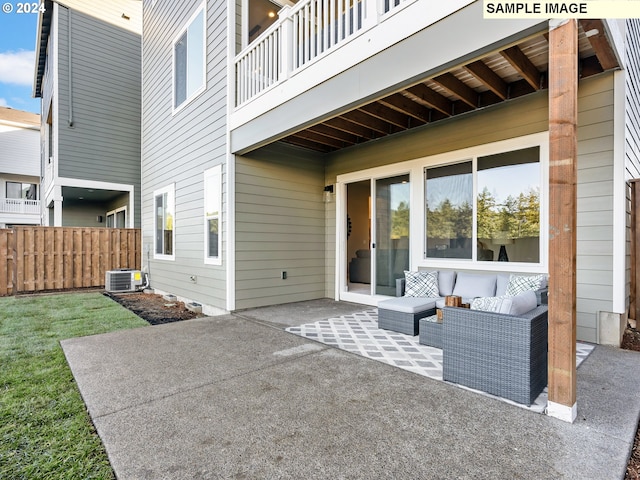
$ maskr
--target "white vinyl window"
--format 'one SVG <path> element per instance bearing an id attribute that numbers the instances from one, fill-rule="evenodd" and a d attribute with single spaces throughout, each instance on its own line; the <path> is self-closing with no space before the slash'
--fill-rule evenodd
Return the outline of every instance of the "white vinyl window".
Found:
<path id="1" fill-rule="evenodd" d="M 426 244 L 425 259 L 462 259 L 483 262 L 514 262 L 537 264 L 541 263 L 541 192 L 542 188 L 541 151 L 539 145 L 531 147 L 480 155 L 451 164 L 425 168 Z"/>
<path id="2" fill-rule="evenodd" d="M 222 243 L 221 226 L 222 184 L 222 177 L 221 164 L 204 172 L 204 227 L 205 263 L 210 264 L 221 265 L 221 251 Z"/>
<path id="3" fill-rule="evenodd" d="M 175 260 L 175 255 L 174 249 L 175 241 L 175 184 L 172 184 L 162 189 L 154 192 L 154 258 L 158 259 Z"/>
<path id="4" fill-rule="evenodd" d="M 106 213 L 106 226 L 109 228 L 126 228 L 127 212 L 127 207 L 125 206 Z"/>
<path id="5" fill-rule="evenodd" d="M 203 4 L 194 14 L 185 27 L 178 35 L 173 43 L 173 108 L 175 112 L 206 89 L 206 76 L 205 72 L 206 60 L 206 36 L 205 9 Z"/>

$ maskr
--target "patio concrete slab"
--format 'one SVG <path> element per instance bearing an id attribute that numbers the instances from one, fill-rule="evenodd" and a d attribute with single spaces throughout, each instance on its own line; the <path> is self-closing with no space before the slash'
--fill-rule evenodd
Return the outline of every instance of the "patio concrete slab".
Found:
<path id="1" fill-rule="evenodd" d="M 599 346 L 578 370 L 578 419 L 572 425 L 515 407 L 499 401 L 286 333 L 268 323 L 287 323 L 252 318 L 244 312 L 240 316 L 228 315 L 62 341 L 63 348 L 118 479 L 199 478 L 506 478 L 540 479 L 577 478 L 622 479 L 640 413 L 640 385 L 635 381 L 640 364 L 640 354 Z M 264 314 L 276 318 L 286 318 L 287 306 Z M 305 308 L 294 304 L 290 314 Z"/>

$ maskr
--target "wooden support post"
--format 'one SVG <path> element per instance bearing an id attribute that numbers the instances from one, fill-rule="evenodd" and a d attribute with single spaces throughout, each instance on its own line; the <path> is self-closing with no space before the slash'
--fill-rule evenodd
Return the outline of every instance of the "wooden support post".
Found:
<path id="1" fill-rule="evenodd" d="M 550 21 L 549 44 L 549 207 L 549 361 L 548 414 L 566 421 L 573 422 L 576 416 L 576 228 L 577 206 L 577 121 L 578 51 L 578 31 L 577 20 Z"/>

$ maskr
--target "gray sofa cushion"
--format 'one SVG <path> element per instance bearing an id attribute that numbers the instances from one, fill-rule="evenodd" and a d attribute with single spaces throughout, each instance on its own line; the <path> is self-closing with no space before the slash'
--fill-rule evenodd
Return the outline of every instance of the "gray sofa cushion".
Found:
<path id="1" fill-rule="evenodd" d="M 531 290 L 529 290 L 519 294 L 515 296 L 510 297 L 512 304 L 508 313 L 512 315 L 521 315 L 532 310 L 537 307 L 537 300 L 535 292 Z"/>
<path id="2" fill-rule="evenodd" d="M 497 277 L 495 274 L 473 274 L 465 272 L 458 272 L 456 278 L 455 286 L 453 291 L 453 295 L 460 296 L 464 298 L 487 297 L 495 297 Z"/>
<path id="3" fill-rule="evenodd" d="M 506 291 L 509 283 L 510 277 L 510 273 L 498 273 L 497 276 L 496 291 L 495 296 L 501 296 L 506 295 Z"/>
<path id="4" fill-rule="evenodd" d="M 378 308 L 381 309 L 391 310 L 404 313 L 409 313 L 413 314 L 435 308 L 435 305 L 437 298 L 415 297 L 397 297 L 386 300 L 384 300 L 378 303 Z"/>
<path id="5" fill-rule="evenodd" d="M 454 287 L 456 279 L 456 271 L 440 270 L 438 273 L 438 278 L 439 290 L 440 296 L 447 296 L 453 294 Z"/>

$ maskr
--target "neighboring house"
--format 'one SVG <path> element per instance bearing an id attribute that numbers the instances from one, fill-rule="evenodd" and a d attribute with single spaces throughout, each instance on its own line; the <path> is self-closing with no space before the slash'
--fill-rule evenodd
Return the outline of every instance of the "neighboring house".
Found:
<path id="1" fill-rule="evenodd" d="M 0 229 L 16 225 L 40 225 L 41 221 L 40 188 L 40 115 L 0 106 Z"/>
<path id="2" fill-rule="evenodd" d="M 162 2 L 144 1 L 142 191 L 144 260 L 154 288 L 205 304 L 205 311 L 225 311 L 326 297 L 372 305 L 394 292 L 395 279 L 406 270 L 423 268 L 551 274 L 550 371 L 567 372 L 561 380 L 550 380 L 550 400 L 556 402 L 556 392 L 575 392 L 575 347 L 571 337 L 590 342 L 619 344 L 626 321 L 629 302 L 629 180 L 640 175 L 637 74 L 640 21 L 579 20 L 564 24 L 547 20 L 483 20 L 482 1 L 358 1 L 345 10 L 343 1 L 301 0 L 291 7 L 255 0 Z M 577 209 L 562 206 L 556 192 L 577 183 Z M 575 401 L 559 399 L 563 416 L 575 415 Z M 555 99 L 568 97 L 578 106 L 560 112 Z M 349 263 L 358 258 L 359 282 L 349 281 Z M 577 142 L 577 154 L 555 148 L 564 141 Z M 578 63 L 575 70 L 562 70 L 565 58 Z M 570 42 L 557 38 L 577 25 Z M 568 126 L 568 135 L 558 135 L 556 126 Z M 566 234 L 577 235 L 577 251 Z M 577 165 L 577 174 L 558 169 Z M 576 41 L 576 52 L 564 51 Z M 363 264 L 369 277 L 359 275 Z"/>
<path id="3" fill-rule="evenodd" d="M 45 1 L 45 12 L 40 14 L 38 25 L 34 96 L 42 99 L 42 199 L 45 209 L 44 224 L 53 226 L 140 227 L 140 147 L 141 3 L 133 0 L 98 2 L 87 0 L 67 0 L 59 2 Z"/>

